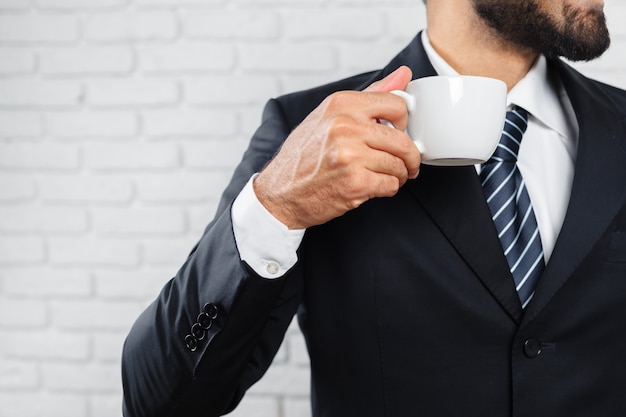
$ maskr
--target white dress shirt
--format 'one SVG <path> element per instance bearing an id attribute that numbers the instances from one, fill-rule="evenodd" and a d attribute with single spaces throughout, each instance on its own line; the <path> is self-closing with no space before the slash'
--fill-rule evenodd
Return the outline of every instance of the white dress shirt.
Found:
<path id="1" fill-rule="evenodd" d="M 565 216 L 570 195 L 577 147 L 578 126 L 572 106 L 561 84 L 548 76 L 546 59 L 541 55 L 527 75 L 510 90 L 507 96 L 507 106 L 519 105 L 530 113 L 527 131 L 524 135 L 518 157 L 518 164 L 531 199 L 538 224 L 546 263 L 551 255 Z M 304 235 L 304 230 L 290 230 L 270 214 L 257 199 L 252 186 L 253 176 L 233 203 L 232 212 L 233 229 L 240 256 L 256 273 L 265 278 L 279 278 L 297 262 L 297 250 Z M 423 31 L 421 40 L 430 61 L 438 75 L 459 75 L 432 47 L 428 38 L 427 31 Z"/>

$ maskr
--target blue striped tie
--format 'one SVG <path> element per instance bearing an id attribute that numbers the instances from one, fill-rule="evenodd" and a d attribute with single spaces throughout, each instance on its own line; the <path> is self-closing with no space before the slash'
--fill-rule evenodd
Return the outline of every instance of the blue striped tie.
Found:
<path id="1" fill-rule="evenodd" d="M 517 164 L 517 158 L 522 137 L 527 127 L 528 112 L 520 107 L 516 107 L 507 112 L 505 124 L 499 145 L 490 159 L 483 164 L 480 176 L 484 192 L 507 260 L 523 307 L 524 309 L 532 298 L 536 284 L 544 269 L 544 258 L 538 226 L 527 190 Z"/>

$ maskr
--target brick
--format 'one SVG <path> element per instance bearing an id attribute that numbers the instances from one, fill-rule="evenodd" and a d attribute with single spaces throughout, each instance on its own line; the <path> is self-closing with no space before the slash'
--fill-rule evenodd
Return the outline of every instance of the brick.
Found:
<path id="1" fill-rule="evenodd" d="M 2 344 L 0 350 L 7 357 L 25 359 L 45 359 L 84 360 L 89 358 L 91 347 L 89 333 L 66 333 L 52 330 L 33 332 L 14 330 L 16 331 L 0 331 L 0 337 Z"/>
<path id="2" fill-rule="evenodd" d="M 245 70 L 266 72 L 271 71 L 293 71 L 309 73 L 314 73 L 320 71 L 331 71 L 337 67 L 337 59 L 335 51 L 330 47 L 322 45 L 307 45 L 307 47 L 292 45 L 268 44 L 251 44 L 242 46 L 240 59 L 241 61 L 241 67 Z"/>
<path id="3" fill-rule="evenodd" d="M 223 3 L 223 0 L 135 0 L 135 4 L 142 6 L 169 6 L 190 5 L 194 5 L 205 6 L 208 4 L 216 4 Z"/>
<path id="4" fill-rule="evenodd" d="M 280 92 L 280 88 L 276 77 L 270 76 L 255 76 L 227 75 L 223 76 L 218 75 L 209 77 L 199 78 L 198 77 L 186 80 L 184 84 L 184 90 L 185 100 L 191 104 L 226 105 L 236 105 L 265 103 L 271 97 L 277 96 Z"/>
<path id="5" fill-rule="evenodd" d="M 0 105 L 15 107 L 37 106 L 50 107 L 67 107 L 79 105 L 82 95 L 82 89 L 79 82 L 73 81 L 60 81 L 24 79 L 18 80 L 4 80 L 0 81 Z"/>
<path id="6" fill-rule="evenodd" d="M 152 239 L 143 241 L 143 252 L 145 264 L 152 266 L 165 265 L 170 265 L 174 267 L 173 271 L 185 262 L 191 250 L 200 236 L 195 236 L 191 238 L 167 239 Z"/>
<path id="7" fill-rule="evenodd" d="M 32 362 L 0 359 L 0 389 L 31 389 L 37 387 L 40 379 L 36 363 Z M 0 390 L 0 404 L 2 404 L 2 415 L 4 416 L 7 409 L 8 402 L 3 401 L 4 394 Z"/>
<path id="8" fill-rule="evenodd" d="M 193 202 L 203 202 L 214 199 L 224 188 L 230 179 L 231 173 L 215 172 L 209 172 L 205 173 L 193 173 L 143 176 L 137 178 L 137 192 L 140 201 L 155 203 L 175 203 L 177 204 Z"/>
<path id="9" fill-rule="evenodd" d="M 27 48 L 16 48 L 0 47 L 0 74 L 8 75 L 9 74 L 17 74 L 30 73 L 35 70 L 35 57 L 31 50 Z"/>
<path id="10" fill-rule="evenodd" d="M 169 46 L 142 46 L 138 47 L 139 64 L 140 69 L 149 73 L 159 73 L 196 71 L 219 70 L 223 71 L 232 69 L 235 64 L 235 51 L 234 47 L 218 43 L 205 43 L 203 44 L 180 44 Z"/>
<path id="11" fill-rule="evenodd" d="M 34 179 L 29 175 L 18 175 L 14 174 L 0 173 L 0 202 L 12 202 L 27 201 L 33 199 L 36 195 L 36 189 Z"/>
<path id="12" fill-rule="evenodd" d="M 208 223 L 212 220 L 216 213 L 218 202 L 218 198 L 222 190 L 216 191 L 214 195 L 215 200 L 200 204 L 196 204 L 187 207 L 189 226 L 189 230 L 191 234 L 199 237 L 206 227 Z"/>
<path id="13" fill-rule="evenodd" d="M 73 266 L 82 265 L 97 265 L 125 267 L 137 266 L 139 262 L 139 244 L 130 240 L 102 239 L 68 238 L 49 238 L 49 251 L 50 261 L 55 265 Z"/>
<path id="14" fill-rule="evenodd" d="M 90 143 L 85 145 L 84 154 L 86 168 L 101 171 L 142 170 L 151 169 L 171 169 L 179 167 L 181 163 L 181 159 L 179 147 L 176 143 L 126 143 L 122 144 L 100 143 Z"/>
<path id="15" fill-rule="evenodd" d="M 174 39 L 177 35 L 178 29 L 175 15 L 171 12 L 160 11 L 158 12 L 152 12 L 142 11 L 141 13 L 133 12 L 124 12 L 112 14 L 94 15 L 88 17 L 85 22 L 85 26 L 87 39 L 95 41 L 136 41 L 169 40 Z"/>
<path id="16" fill-rule="evenodd" d="M 48 9 L 64 9 L 97 8 L 123 6 L 127 4 L 128 0 L 36 0 L 37 5 L 41 8 Z"/>
<path id="17" fill-rule="evenodd" d="M 248 145 L 248 140 L 224 140 L 222 141 L 193 142 L 189 141 L 183 143 L 183 151 L 184 165 L 188 167 L 199 168 L 223 168 L 227 171 L 232 171 L 241 159 L 244 152 Z"/>
<path id="18" fill-rule="evenodd" d="M 259 105 L 257 106 L 253 106 L 245 109 L 241 109 L 239 116 L 240 123 L 239 124 L 239 135 L 242 136 L 236 139 L 240 140 L 245 140 L 249 142 L 253 134 L 259 127 L 261 120 L 263 108 L 263 105 Z"/>
<path id="19" fill-rule="evenodd" d="M 286 14 L 284 18 L 284 33 L 287 38 L 302 39 L 339 38 L 343 40 L 361 40 L 374 39 L 381 36 L 384 30 L 384 18 L 379 14 L 366 10 L 336 9 L 331 13 L 319 9 L 295 11 Z"/>
<path id="20" fill-rule="evenodd" d="M 340 46 L 341 67 L 346 68 L 355 73 L 368 71 L 374 68 L 381 68 L 385 66 L 404 45 L 383 40 L 379 41 L 373 41 L 367 44 L 360 43 L 356 44 L 346 44 Z"/>
<path id="21" fill-rule="evenodd" d="M 88 111 L 79 113 L 75 112 L 65 112 L 47 113 L 45 116 L 45 121 L 49 134 L 55 137 L 66 138 L 105 137 L 127 137 L 136 135 L 139 129 L 137 116 L 132 111 Z"/>
<path id="22" fill-rule="evenodd" d="M 70 16 L 32 15 L 8 15 L 0 16 L 0 41 L 5 42 L 21 42 L 64 43 L 76 41 L 79 35 L 77 18 Z"/>
<path id="23" fill-rule="evenodd" d="M 274 6 L 278 4 L 295 5 L 308 5 L 323 4 L 327 2 L 326 0 L 237 0 L 237 4 L 244 5 L 252 5 L 258 7 L 263 7 L 267 5 Z"/>
<path id="24" fill-rule="evenodd" d="M 286 338 L 289 348 L 289 361 L 295 365 L 308 366 L 310 363 L 308 352 L 305 341 L 303 337 L 300 333 L 290 335 L 287 339 Z"/>
<path id="25" fill-rule="evenodd" d="M 22 298 L 8 298 L 0 296 L 0 326 L 8 328 L 22 329 L 27 328 L 40 328 L 49 324 L 48 317 L 48 309 L 46 303 L 41 301 L 30 300 Z"/>
<path id="26" fill-rule="evenodd" d="M 0 139 L 5 138 L 33 138 L 42 135 L 43 129 L 42 119 L 38 113 L 25 111 L 0 111 Z"/>
<path id="27" fill-rule="evenodd" d="M 271 367 L 260 381 L 249 390 L 250 393 L 259 394 L 290 395 L 300 395 L 305 396 L 309 394 L 310 388 L 310 372 L 308 367 L 296 367 L 285 365 L 276 365 Z"/>
<path id="28" fill-rule="evenodd" d="M 3 0 L 1 1 L 0 2 L 0 9 L 23 9 L 28 8 L 30 4 L 29 0 Z"/>
<path id="29" fill-rule="evenodd" d="M 250 395 L 245 397 L 234 411 L 227 416 L 232 417 L 274 417 L 279 415 L 279 405 L 277 399 L 269 397 L 253 396 Z"/>
<path id="30" fill-rule="evenodd" d="M 90 396 L 91 413 L 89 417 L 111 417 L 120 415 L 120 411 L 122 408 L 122 399 L 121 395 L 111 394 L 95 394 Z"/>
<path id="31" fill-rule="evenodd" d="M 17 169 L 57 169 L 68 170 L 77 169 L 81 163 L 79 161 L 80 155 L 78 146 L 72 144 L 68 145 L 48 144 L 0 143 L 0 168 Z"/>
<path id="32" fill-rule="evenodd" d="M 41 365 L 43 384 L 53 390 L 71 391 L 75 393 L 108 392 L 116 392 L 120 391 L 121 381 L 119 365 L 115 364 L 51 363 L 45 363 Z"/>
<path id="33" fill-rule="evenodd" d="M 58 48 L 53 49 L 49 48 L 40 51 L 40 60 L 41 70 L 44 74 L 57 75 L 104 74 L 112 74 L 117 75 L 130 73 L 134 66 L 134 57 L 131 48 L 124 46 L 101 46 L 97 47 L 89 46 Z"/>
<path id="34" fill-rule="evenodd" d="M 172 81 L 150 80 L 122 79 L 117 79 L 113 80 L 101 80 L 91 81 L 87 83 L 87 102 L 94 105 L 101 106 L 126 106 L 149 105 L 170 105 L 178 102 L 180 94 L 176 82 Z"/>
<path id="35" fill-rule="evenodd" d="M 178 260 L 179 262 L 176 268 L 157 268 L 143 269 L 140 271 L 127 271 L 109 270 L 96 272 L 95 277 L 95 292 L 98 297 L 106 298 L 151 300 L 155 298 L 167 281 L 173 277 L 178 266 L 182 265 L 183 261 L 191 249 L 193 245 L 188 245 L 184 254 L 181 250 Z M 181 245 L 171 245 L 178 248 Z"/>
<path id="36" fill-rule="evenodd" d="M 613 38 L 620 37 L 626 35 L 626 27 L 624 27 L 623 23 L 626 18 L 626 5 L 620 2 L 608 2 L 605 6 L 605 13 L 607 17 L 607 24 L 609 28 L 611 34 Z"/>
<path id="37" fill-rule="evenodd" d="M 314 87 L 333 81 L 334 77 L 326 73 L 307 74 L 297 73 L 291 73 L 281 78 L 282 93 L 288 93 Z M 256 120 L 258 126 L 258 119 L 257 121 Z"/>
<path id="38" fill-rule="evenodd" d="M 426 28 L 426 12 L 423 4 L 420 0 L 419 2 L 410 2 L 410 6 L 402 5 L 386 5 L 381 12 L 386 16 L 387 23 L 387 31 L 390 38 L 400 41 L 400 46 L 396 48 L 392 51 L 397 52 L 410 40 L 417 34 L 418 28 Z M 401 16 L 406 18 L 397 18 Z"/>
<path id="39" fill-rule="evenodd" d="M 44 239 L 37 237 L 8 236 L 4 234 L 0 236 L 0 265 L 12 265 L 30 263 L 38 263 L 44 261 L 46 256 L 46 251 Z"/>
<path id="40" fill-rule="evenodd" d="M 289 356 L 288 348 L 286 343 L 282 343 L 273 359 L 272 364 L 274 364 L 278 365 L 278 364 L 282 365 L 288 362 Z"/>
<path id="41" fill-rule="evenodd" d="M 52 321 L 57 328 L 65 330 L 91 330 L 111 331 L 116 330 L 121 332 L 125 332 L 129 330 L 132 323 L 144 308 L 140 303 L 124 301 L 102 301 L 94 299 L 95 300 L 73 301 L 75 300 L 55 301 L 51 302 L 50 316 Z"/>
<path id="42" fill-rule="evenodd" d="M 51 206 L 13 205 L 15 206 L 0 207 L 0 231 L 4 232 L 27 233 L 44 233 L 73 234 L 87 231 L 88 225 L 88 218 L 86 210 L 80 208 Z"/>
<path id="43" fill-rule="evenodd" d="M 294 417 L 311 417 L 312 414 L 310 400 L 307 398 L 284 398 L 283 401 L 283 408 L 285 416 Z"/>
<path id="44" fill-rule="evenodd" d="M 107 362 L 118 363 L 122 355 L 122 349 L 127 333 L 125 332 L 100 332 L 93 335 L 93 351 L 95 360 L 99 362 Z"/>
<path id="45" fill-rule="evenodd" d="M 80 395 L 59 393 L 49 394 L 35 391 L 27 392 L 11 392 L 7 391 L 7 393 L 0 392 L 0 404 L 2 404 L 2 417 L 84 417 L 88 415 L 88 403 L 87 399 Z"/>
<path id="46" fill-rule="evenodd" d="M 26 266 L 19 268 L 3 268 L 0 272 L 0 278 L 2 276 L 4 292 L 8 295 L 46 298 L 55 297 L 84 297 L 92 294 L 92 282 L 90 273 L 86 270 L 74 269 L 55 269 L 47 266 L 37 267 Z"/>
<path id="47" fill-rule="evenodd" d="M 186 222 L 184 213 L 181 209 L 171 208 L 160 208 L 96 208 L 92 209 L 93 224 L 94 230 L 98 235 L 107 236 L 120 236 L 133 235 L 146 236 L 163 235 L 168 236 L 182 234 L 186 228 Z"/>
<path id="48" fill-rule="evenodd" d="M 260 40 L 275 39 L 280 35 L 280 21 L 278 15 L 274 12 L 268 12 L 263 10 L 249 11 L 240 10 L 229 12 L 219 12 L 213 11 L 201 13 L 195 12 L 189 12 L 182 15 L 183 24 L 185 35 L 190 38 L 200 37 L 201 38 L 238 39 L 244 39 L 256 41 Z"/>
<path id="49" fill-rule="evenodd" d="M 121 203 L 130 201 L 133 195 L 133 186 L 132 182 L 129 178 L 102 176 L 100 177 L 92 176 L 48 175 L 38 179 L 38 184 L 41 195 L 44 201 L 61 202 L 86 203 L 98 202 L 99 203 Z"/>
<path id="50" fill-rule="evenodd" d="M 235 133 L 237 122 L 235 114 L 231 111 L 205 110 L 180 110 L 176 111 L 166 110 L 151 110 L 143 112 L 143 119 L 145 134 L 149 136 L 173 136 L 177 137 L 184 136 L 216 136 L 231 135 Z"/>

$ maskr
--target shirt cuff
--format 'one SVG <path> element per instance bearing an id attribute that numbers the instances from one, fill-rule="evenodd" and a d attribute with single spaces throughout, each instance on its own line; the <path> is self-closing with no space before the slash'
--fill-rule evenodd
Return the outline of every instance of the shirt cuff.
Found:
<path id="1" fill-rule="evenodd" d="M 297 263 L 297 250 L 304 236 L 305 229 L 291 230 L 272 215 L 259 201 L 254 191 L 253 182 L 255 175 L 247 183 L 233 203 L 231 212 L 235 241 L 242 261 L 246 262 L 257 274 L 265 278 L 277 278 L 282 276 Z"/>

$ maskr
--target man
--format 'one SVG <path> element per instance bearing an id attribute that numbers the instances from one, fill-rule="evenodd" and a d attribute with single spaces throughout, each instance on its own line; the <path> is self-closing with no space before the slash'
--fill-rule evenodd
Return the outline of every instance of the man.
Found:
<path id="1" fill-rule="evenodd" d="M 233 409 L 246 391 L 266 371 L 296 310 L 311 357 L 313 416 L 618 416 L 626 414 L 626 334 L 626 93 L 584 77 L 556 58 L 593 59 L 609 46 L 601 0 L 427 0 L 428 27 L 384 69 L 268 102 L 261 124 L 222 199 L 218 213 L 177 275 L 138 319 L 126 341 L 123 362 L 125 416 L 216 416 Z M 509 108 L 524 115 L 523 137 L 514 173 L 520 172 L 531 200 L 543 252 L 540 277 L 529 297 L 523 301 L 514 284 L 515 268 L 508 263 L 483 183 L 487 167 L 440 167 L 421 165 L 420 154 L 404 131 L 408 120 L 404 102 L 388 91 L 405 88 L 411 78 L 459 73 L 499 78 L 509 86 Z M 378 123 L 382 118 L 391 122 L 397 129 Z"/>

